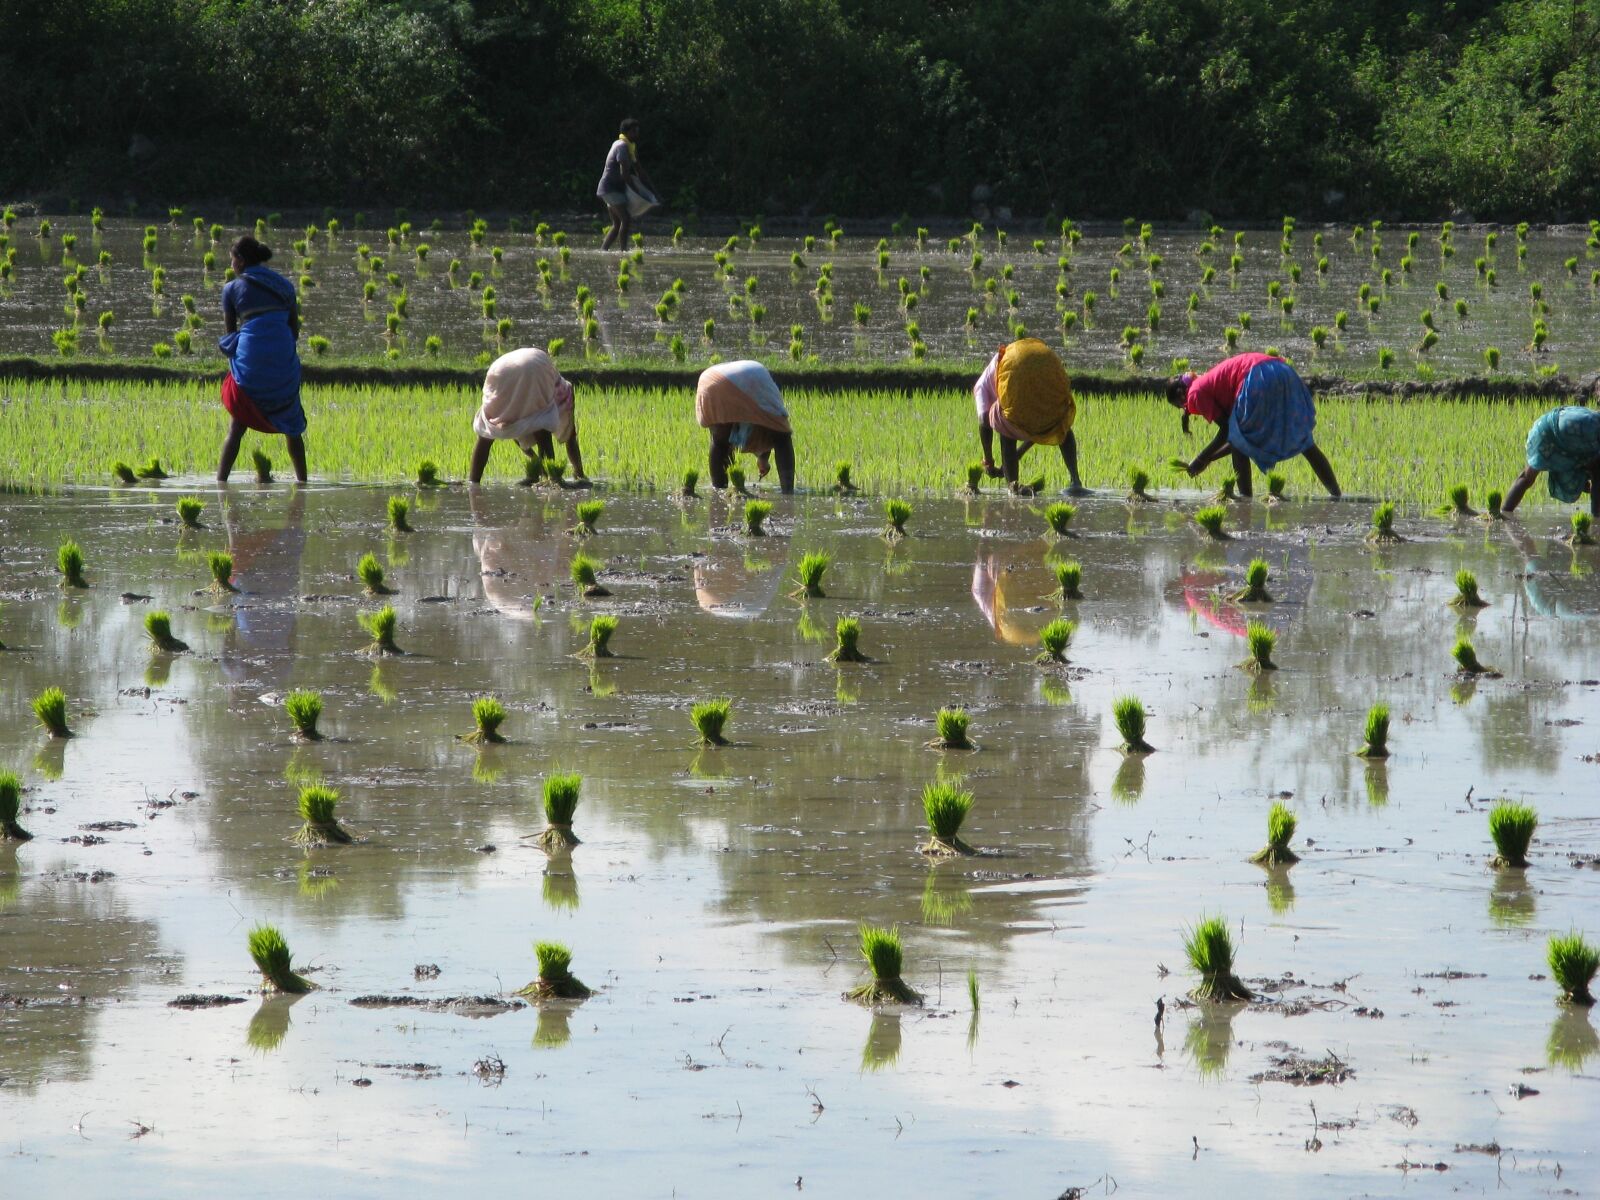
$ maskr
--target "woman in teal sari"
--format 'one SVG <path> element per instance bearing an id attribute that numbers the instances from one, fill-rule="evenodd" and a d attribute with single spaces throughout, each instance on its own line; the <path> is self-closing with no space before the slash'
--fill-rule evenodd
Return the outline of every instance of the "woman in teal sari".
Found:
<path id="1" fill-rule="evenodd" d="M 1531 427 L 1526 444 L 1526 467 L 1508 489 L 1503 506 L 1503 512 L 1513 512 L 1541 473 L 1548 473 L 1549 494 L 1562 503 L 1575 503 L 1587 491 L 1591 515 L 1600 515 L 1600 413 L 1580 406 L 1566 406 L 1544 414 Z"/>

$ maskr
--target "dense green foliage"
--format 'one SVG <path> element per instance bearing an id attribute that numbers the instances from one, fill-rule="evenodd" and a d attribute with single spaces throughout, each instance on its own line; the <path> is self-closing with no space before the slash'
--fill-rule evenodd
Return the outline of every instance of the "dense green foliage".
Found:
<path id="1" fill-rule="evenodd" d="M 1194 207 L 1227 214 L 1437 212 L 1462 204 L 1479 215 L 1588 215 L 1600 202 L 1600 50 L 1595 9 L 1580 0 L 1416 0 L 1397 6 L 1370 0 L 1047 0 L 1042 4 L 835 0 L 311 0 L 98 0 L 42 5 L 0 0 L 0 70 L 10 102 L 1 155 L 12 184 L 84 199 L 133 195 L 151 206 L 196 195 L 282 205 L 589 205 L 615 121 L 630 112 L 646 122 L 642 154 L 675 211 L 967 212 L 975 184 L 993 188 L 993 203 L 1031 214 L 1174 216 Z"/>

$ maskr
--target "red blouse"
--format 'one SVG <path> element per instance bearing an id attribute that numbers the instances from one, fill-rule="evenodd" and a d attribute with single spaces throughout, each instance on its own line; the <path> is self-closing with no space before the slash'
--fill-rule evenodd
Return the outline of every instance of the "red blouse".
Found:
<path id="1" fill-rule="evenodd" d="M 1229 417 L 1246 377 L 1251 369 L 1264 362 L 1277 361 L 1276 356 L 1251 351 L 1224 360 L 1190 383 L 1184 411 L 1201 417 L 1214 424 L 1221 424 Z"/>

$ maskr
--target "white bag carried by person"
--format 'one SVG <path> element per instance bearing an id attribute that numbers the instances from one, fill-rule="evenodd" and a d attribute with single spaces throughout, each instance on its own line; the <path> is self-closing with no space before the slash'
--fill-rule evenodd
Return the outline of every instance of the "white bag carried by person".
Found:
<path id="1" fill-rule="evenodd" d="M 659 199 L 652 193 L 641 185 L 629 184 L 626 189 L 627 197 L 627 205 L 630 216 L 635 217 L 641 217 L 660 205 Z"/>

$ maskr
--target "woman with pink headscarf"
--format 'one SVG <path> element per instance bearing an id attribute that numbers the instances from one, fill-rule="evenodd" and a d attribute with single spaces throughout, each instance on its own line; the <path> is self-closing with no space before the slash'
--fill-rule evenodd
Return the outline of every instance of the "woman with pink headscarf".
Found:
<path id="1" fill-rule="evenodd" d="M 472 423 L 477 439 L 472 455 L 469 478 L 472 484 L 479 484 L 496 440 L 513 440 L 528 457 L 554 458 L 554 440 L 564 443 L 573 478 L 572 486 L 587 487 L 575 420 L 573 386 L 560 374 L 546 350 L 524 347 L 501 356 L 489 368 L 484 382 L 481 406 Z"/>

